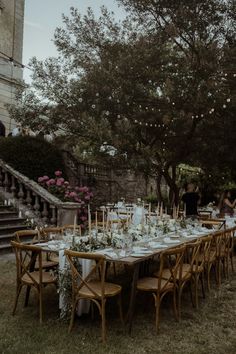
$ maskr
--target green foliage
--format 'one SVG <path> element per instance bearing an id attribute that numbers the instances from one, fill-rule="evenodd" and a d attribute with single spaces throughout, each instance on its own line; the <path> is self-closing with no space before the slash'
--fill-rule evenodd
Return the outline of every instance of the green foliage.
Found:
<path id="1" fill-rule="evenodd" d="M 37 181 L 39 176 L 46 175 L 53 175 L 56 170 L 61 170 L 65 173 L 65 169 L 63 159 L 61 154 L 59 150 L 50 143 L 40 138 L 21 136 L 17 137 L 11 137 L 0 139 L 0 158 L 15 169 L 21 173 L 34 180 Z"/>

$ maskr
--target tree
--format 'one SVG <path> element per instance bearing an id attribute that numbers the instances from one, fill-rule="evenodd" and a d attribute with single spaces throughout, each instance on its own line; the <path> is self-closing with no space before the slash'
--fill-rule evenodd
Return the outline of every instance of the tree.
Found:
<path id="1" fill-rule="evenodd" d="M 225 84 L 227 50 L 231 51 L 229 43 L 231 39 L 234 20 L 231 1 L 228 5 L 219 0 L 193 1 L 118 0 L 127 8 L 128 16 L 122 23 L 117 23 L 104 7 L 101 11 L 101 17 L 96 20 L 91 8 L 83 18 L 76 9 L 72 8 L 69 17 L 63 16 L 64 28 L 58 28 L 55 33 L 55 42 L 59 54 L 58 58 L 49 58 L 44 63 L 33 57 L 31 64 L 34 70 L 32 89 L 20 93 L 21 105 L 11 111 L 13 118 L 34 129 L 39 126 L 54 131 L 60 129 L 78 140 L 89 141 L 98 152 L 105 141 L 108 146 L 113 146 L 121 163 L 128 162 L 132 167 L 157 176 L 159 181 L 162 175 L 170 187 L 176 203 L 178 202 L 178 189 L 175 170 L 178 163 L 202 163 L 201 152 L 205 150 L 207 142 L 205 127 L 211 129 L 212 133 L 217 132 L 216 117 L 221 116 L 221 111 L 216 110 L 221 107 L 230 90 Z"/>

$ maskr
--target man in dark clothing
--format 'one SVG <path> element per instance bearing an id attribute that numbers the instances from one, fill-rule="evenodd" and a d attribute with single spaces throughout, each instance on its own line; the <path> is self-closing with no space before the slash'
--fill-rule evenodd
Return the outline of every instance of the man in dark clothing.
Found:
<path id="1" fill-rule="evenodd" d="M 182 200 L 185 204 L 186 216 L 189 217 L 193 216 L 193 217 L 198 215 L 198 209 L 197 211 L 198 204 L 200 197 L 198 193 L 195 188 L 195 185 L 191 183 L 190 182 L 187 186 L 187 187 L 186 193 L 183 194 L 182 199 Z"/>

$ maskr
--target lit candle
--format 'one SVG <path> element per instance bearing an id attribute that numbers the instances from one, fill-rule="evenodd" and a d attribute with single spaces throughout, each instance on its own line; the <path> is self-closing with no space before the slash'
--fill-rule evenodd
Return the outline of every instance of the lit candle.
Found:
<path id="1" fill-rule="evenodd" d="M 4 205 L 7 205 L 8 203 L 6 199 L 4 201 Z"/>
<path id="2" fill-rule="evenodd" d="M 179 206 L 178 204 L 177 209 L 176 216 L 178 220 L 179 212 Z"/>
<path id="3" fill-rule="evenodd" d="M 88 217 L 89 231 L 89 238 L 91 238 L 91 217 L 90 204 L 88 206 Z"/>
<path id="4" fill-rule="evenodd" d="M 161 202 L 160 211 L 160 216 L 162 219 L 163 213 L 163 202 Z"/>
<path id="5" fill-rule="evenodd" d="M 73 235 L 75 235 L 77 220 L 77 211 L 76 211 L 74 216 L 74 220 L 73 231 Z"/>
<path id="6" fill-rule="evenodd" d="M 102 219 L 103 225 L 103 232 L 104 234 L 105 224 L 105 212 L 103 208 L 103 221 Z"/>
<path id="7" fill-rule="evenodd" d="M 95 221 L 96 233 L 98 230 L 98 223 L 97 210 L 95 213 Z"/>

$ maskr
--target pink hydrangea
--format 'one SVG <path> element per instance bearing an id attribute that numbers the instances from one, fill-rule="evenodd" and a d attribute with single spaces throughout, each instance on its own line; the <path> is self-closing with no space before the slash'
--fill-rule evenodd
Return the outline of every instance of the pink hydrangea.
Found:
<path id="1" fill-rule="evenodd" d="M 72 199 L 73 198 L 77 196 L 76 192 L 73 191 L 69 193 L 69 195 Z"/>
<path id="2" fill-rule="evenodd" d="M 44 182 L 44 178 L 43 177 L 39 177 L 38 180 L 39 184 L 40 183 Z"/>
<path id="3" fill-rule="evenodd" d="M 56 171 L 55 172 L 55 176 L 59 177 L 60 176 L 62 175 L 62 171 L 58 170 Z"/>
<path id="4" fill-rule="evenodd" d="M 46 183 L 48 186 L 55 185 L 55 179 L 49 179 Z"/>
<path id="5" fill-rule="evenodd" d="M 56 181 L 56 185 L 58 186 L 62 186 L 64 182 L 64 178 L 58 178 Z"/>

